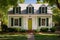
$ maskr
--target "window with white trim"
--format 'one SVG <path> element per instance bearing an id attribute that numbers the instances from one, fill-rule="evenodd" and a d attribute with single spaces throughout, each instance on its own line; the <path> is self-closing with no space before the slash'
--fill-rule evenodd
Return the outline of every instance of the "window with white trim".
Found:
<path id="1" fill-rule="evenodd" d="M 34 7 L 27 7 L 26 9 L 26 13 L 28 13 L 31 14 L 29 13 L 34 14 Z"/>
<path id="2" fill-rule="evenodd" d="M 42 13 L 46 14 L 47 12 L 47 7 L 39 7 L 39 13 L 41 13 L 42 15 Z"/>
<path id="3" fill-rule="evenodd" d="M 16 13 L 21 14 L 21 7 L 13 7 L 13 13 Z"/>
<path id="4" fill-rule="evenodd" d="M 17 26 L 18 26 L 18 19 L 14 19 L 14 25 Z"/>

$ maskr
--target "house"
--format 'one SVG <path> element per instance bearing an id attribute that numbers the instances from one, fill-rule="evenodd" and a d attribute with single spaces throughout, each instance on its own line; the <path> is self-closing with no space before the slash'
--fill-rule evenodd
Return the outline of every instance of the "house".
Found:
<path id="1" fill-rule="evenodd" d="M 51 28 L 52 26 L 52 11 L 50 6 L 47 5 L 49 4 L 18 4 L 18 6 L 17 7 L 13 7 L 9 9 L 8 16 L 8 27 L 11 28 L 19 28 L 27 30 L 34 30 L 42 28 L 40 27 L 44 27 Z"/>

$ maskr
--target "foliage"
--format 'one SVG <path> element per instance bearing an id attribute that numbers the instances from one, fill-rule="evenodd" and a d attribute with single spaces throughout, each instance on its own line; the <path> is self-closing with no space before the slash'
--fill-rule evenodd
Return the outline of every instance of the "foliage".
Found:
<path id="1" fill-rule="evenodd" d="M 53 20 L 56 24 L 60 25 L 60 10 L 58 8 L 54 7 L 53 10 Z"/>
<path id="2" fill-rule="evenodd" d="M 0 25 L 2 26 L 2 30 L 3 32 L 7 32 L 7 30 L 8 26 L 5 24 Z"/>
<path id="3" fill-rule="evenodd" d="M 7 17 L 8 13 L 7 15 L 8 11 L 9 8 L 18 4 L 18 0 L 4 0 L 0 0 L 0 21 L 2 21 L 7 24 L 7 20 L 6 22 L 7 18 Z M 19 0 L 21 2 L 19 3 L 24 3 L 24 0 Z"/>
<path id="4" fill-rule="evenodd" d="M 20 3 L 24 3 L 26 1 L 24 0 L 20 0 Z"/>
<path id="5" fill-rule="evenodd" d="M 50 28 L 51 33 L 52 32 L 55 32 L 57 30 L 55 29 L 57 28 L 54 27 Z"/>
<path id="6" fill-rule="evenodd" d="M 42 32 L 47 32 L 48 30 L 48 28 L 45 28 L 43 27 L 39 30 Z"/>

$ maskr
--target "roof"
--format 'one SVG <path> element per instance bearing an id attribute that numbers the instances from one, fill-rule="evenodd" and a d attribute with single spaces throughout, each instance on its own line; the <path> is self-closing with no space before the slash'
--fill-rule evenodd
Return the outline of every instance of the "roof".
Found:
<path id="1" fill-rule="evenodd" d="M 21 11 L 24 13 L 26 13 L 26 7 L 30 7 L 30 6 L 34 7 L 34 12 L 37 12 L 38 14 L 39 7 L 48 7 L 48 6 L 47 2 L 46 4 L 19 4 L 17 5 L 21 7 Z M 7 11 L 12 11 L 13 8 L 11 8 Z"/>

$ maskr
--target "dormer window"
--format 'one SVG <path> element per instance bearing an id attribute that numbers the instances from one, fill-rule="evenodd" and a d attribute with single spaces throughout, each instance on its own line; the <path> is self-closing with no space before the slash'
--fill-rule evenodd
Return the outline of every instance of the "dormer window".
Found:
<path id="1" fill-rule="evenodd" d="M 29 4 L 26 9 L 26 13 L 33 14 L 34 14 L 34 7 L 30 4 Z"/>
<path id="2" fill-rule="evenodd" d="M 47 13 L 47 7 L 40 7 L 39 9 L 39 13 Z"/>
<path id="3" fill-rule="evenodd" d="M 32 14 L 30 13 L 34 14 L 34 7 L 27 7 L 26 11 L 27 10 L 26 12 L 30 14 Z"/>
<path id="4" fill-rule="evenodd" d="M 13 13 L 18 14 L 16 13 L 21 14 L 21 7 L 13 7 Z"/>
<path id="5" fill-rule="evenodd" d="M 47 9 L 46 4 L 45 6 L 44 4 L 40 6 L 39 9 L 39 13 L 47 14 L 45 13 L 47 13 Z"/>

